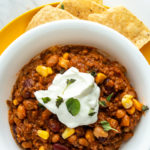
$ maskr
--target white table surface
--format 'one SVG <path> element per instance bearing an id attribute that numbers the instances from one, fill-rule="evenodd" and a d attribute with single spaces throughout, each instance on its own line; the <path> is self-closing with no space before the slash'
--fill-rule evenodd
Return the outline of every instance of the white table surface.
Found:
<path id="1" fill-rule="evenodd" d="M 27 11 L 43 4 L 45 4 L 53 2 L 59 1 L 61 0 L 0 0 L 0 29 L 1 29 L 7 24 L 18 16 Z M 139 18 L 150 28 L 150 0 L 103 0 L 106 5 L 110 6 L 114 6 L 121 5 L 125 6 L 130 10 Z"/>

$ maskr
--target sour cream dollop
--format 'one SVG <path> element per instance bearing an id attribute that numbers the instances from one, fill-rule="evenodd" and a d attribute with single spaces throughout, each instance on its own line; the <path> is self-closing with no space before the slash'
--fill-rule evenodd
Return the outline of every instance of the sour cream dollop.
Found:
<path id="1" fill-rule="evenodd" d="M 96 122 L 97 120 L 97 116 L 99 108 L 99 102 L 98 104 L 100 93 L 100 89 L 94 81 L 94 77 L 89 73 L 85 73 L 79 72 L 78 68 L 71 67 L 71 68 L 67 70 L 64 74 L 57 74 L 54 79 L 52 83 L 49 87 L 48 90 L 43 90 L 37 91 L 34 93 L 38 101 L 54 114 L 56 114 L 60 122 L 61 122 L 70 128 L 74 128 L 83 125 L 88 125 Z M 73 116 L 68 110 L 66 103 L 69 98 L 73 98 L 78 100 L 80 104 L 80 109 L 77 115 Z M 56 101 L 59 95 L 63 100 L 63 101 L 58 108 L 56 105 Z M 51 100 L 45 104 L 42 99 L 45 97 L 49 97 Z M 75 81 L 72 83 L 67 87 L 67 80 L 68 80 L 72 79 Z M 91 116 L 90 113 L 93 112 Z"/>

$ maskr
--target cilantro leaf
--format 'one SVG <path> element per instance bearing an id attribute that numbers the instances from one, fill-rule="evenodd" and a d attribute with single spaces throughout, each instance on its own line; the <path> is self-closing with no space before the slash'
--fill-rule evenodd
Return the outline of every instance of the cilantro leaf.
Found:
<path id="1" fill-rule="evenodd" d="M 73 98 L 69 98 L 66 102 L 66 106 L 67 108 L 69 113 L 73 116 L 75 116 L 79 113 L 80 109 L 80 103 L 78 99 Z"/>
<path id="2" fill-rule="evenodd" d="M 95 71 L 91 71 L 90 73 L 94 78 L 96 76 L 96 72 Z"/>
<path id="3" fill-rule="evenodd" d="M 47 102 L 51 101 L 51 98 L 47 97 L 43 97 L 42 99 L 44 103 L 49 103 Z"/>
<path id="4" fill-rule="evenodd" d="M 43 110 L 46 108 L 40 103 L 38 103 L 38 107 Z"/>
<path id="5" fill-rule="evenodd" d="M 106 102 L 104 101 L 99 101 L 99 105 L 103 107 L 107 107 Z"/>
<path id="6" fill-rule="evenodd" d="M 113 91 L 106 99 L 108 101 L 110 101 L 113 95 L 114 95 Z"/>
<path id="7" fill-rule="evenodd" d="M 73 79 L 67 79 L 66 84 L 67 84 L 63 92 L 64 95 L 65 90 L 73 83 L 77 80 Z"/>
<path id="8" fill-rule="evenodd" d="M 149 110 L 149 107 L 145 105 L 142 106 L 142 111 L 146 111 Z"/>
<path id="9" fill-rule="evenodd" d="M 56 105 L 59 109 L 59 105 L 60 106 L 63 101 L 64 103 L 64 101 L 62 97 L 58 96 L 56 100 Z"/>
<path id="10" fill-rule="evenodd" d="M 96 112 L 95 113 L 93 108 L 91 108 L 88 115 L 91 116 L 93 116 Z"/>
<path id="11" fill-rule="evenodd" d="M 106 130 L 106 132 L 112 130 L 113 130 L 117 132 L 119 131 L 115 129 L 110 126 L 109 122 L 104 120 L 105 121 L 101 121 L 100 123 L 102 126 L 105 132 Z"/>
<path id="12" fill-rule="evenodd" d="M 64 4 L 61 4 L 61 9 L 65 10 L 64 9 Z"/>
<path id="13" fill-rule="evenodd" d="M 67 86 L 68 86 L 75 82 L 77 80 L 73 79 L 67 79 Z"/>
<path id="14" fill-rule="evenodd" d="M 60 74 L 62 74 L 66 71 L 65 70 L 63 67 L 60 71 Z"/>

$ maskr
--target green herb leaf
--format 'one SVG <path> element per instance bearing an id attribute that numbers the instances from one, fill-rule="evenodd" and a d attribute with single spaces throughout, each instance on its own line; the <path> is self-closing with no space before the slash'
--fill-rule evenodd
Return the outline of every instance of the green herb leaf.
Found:
<path id="1" fill-rule="evenodd" d="M 145 105 L 142 106 L 142 111 L 146 111 L 149 110 L 149 107 Z"/>
<path id="2" fill-rule="evenodd" d="M 91 116 L 93 116 L 96 112 L 95 113 L 93 108 L 91 108 L 88 115 Z"/>
<path id="3" fill-rule="evenodd" d="M 51 101 L 51 98 L 47 97 L 43 97 L 42 99 L 44 103 L 49 103 L 47 102 Z"/>
<path id="4" fill-rule="evenodd" d="M 64 9 L 64 4 L 61 4 L 61 9 Z"/>
<path id="5" fill-rule="evenodd" d="M 67 86 L 68 86 L 75 82 L 77 80 L 73 79 L 67 79 Z"/>
<path id="6" fill-rule="evenodd" d="M 110 101 L 114 93 L 113 92 L 105 99 L 108 101 Z"/>
<path id="7" fill-rule="evenodd" d="M 96 72 L 95 71 L 91 71 L 90 73 L 94 78 L 96 76 Z"/>
<path id="8" fill-rule="evenodd" d="M 60 74 L 62 74 L 66 71 L 65 70 L 63 67 L 60 71 Z"/>
<path id="9" fill-rule="evenodd" d="M 38 103 L 39 108 L 44 110 L 46 108 L 40 103 Z"/>
<path id="10" fill-rule="evenodd" d="M 112 130 L 113 130 L 117 132 L 119 131 L 115 129 L 110 126 L 109 122 L 104 120 L 105 121 L 101 121 L 100 123 L 102 126 L 105 132 L 106 130 L 106 132 Z"/>
<path id="11" fill-rule="evenodd" d="M 59 109 L 59 105 L 60 106 L 63 101 L 64 103 L 64 101 L 62 97 L 58 96 L 56 100 L 56 105 Z"/>
<path id="12" fill-rule="evenodd" d="M 80 103 L 78 99 L 73 98 L 69 98 L 66 102 L 66 106 L 67 108 L 69 113 L 73 116 L 75 116 L 79 113 L 80 109 Z"/>
<path id="13" fill-rule="evenodd" d="M 104 101 L 99 101 L 99 105 L 103 107 L 107 107 L 106 102 Z"/>
<path id="14" fill-rule="evenodd" d="M 67 79 L 66 83 L 67 85 L 64 90 L 63 93 L 64 95 L 65 90 L 73 83 L 77 80 L 73 79 Z"/>

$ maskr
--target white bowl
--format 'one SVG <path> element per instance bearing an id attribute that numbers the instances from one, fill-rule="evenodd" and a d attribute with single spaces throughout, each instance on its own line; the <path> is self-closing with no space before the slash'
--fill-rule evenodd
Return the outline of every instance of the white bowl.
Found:
<path id="1" fill-rule="evenodd" d="M 2 55 L 0 59 L 0 101 L 1 99 L 0 106 L 0 149 L 7 150 L 15 150 L 19 149 L 14 140 L 11 134 L 8 122 L 8 108 L 6 104 L 6 100 L 10 98 L 12 88 L 17 76 L 18 71 L 33 57 L 40 52 L 45 49 L 53 45 L 64 44 L 73 44 L 93 46 L 102 50 L 109 54 L 127 68 L 127 74 L 132 84 L 136 90 L 138 94 L 139 99 L 150 107 L 150 73 L 148 64 L 143 56 L 135 46 L 127 39 L 123 36 L 117 32 L 105 26 L 95 23 L 87 21 L 77 20 L 63 20 L 46 24 L 38 27 L 24 34 L 11 44 Z M 142 118 L 137 128 L 133 137 L 121 147 L 121 150 L 146 150 L 150 149 L 150 141 L 149 143 L 150 135 L 150 110 Z"/>

